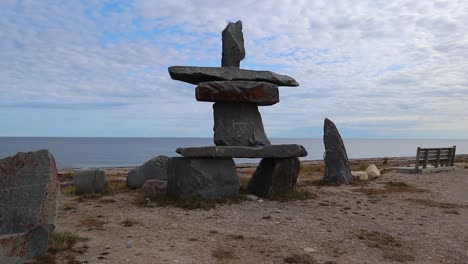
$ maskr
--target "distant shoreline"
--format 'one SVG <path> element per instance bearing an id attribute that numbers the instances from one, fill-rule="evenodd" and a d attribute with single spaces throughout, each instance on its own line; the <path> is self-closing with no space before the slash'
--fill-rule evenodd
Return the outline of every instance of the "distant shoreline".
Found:
<path id="1" fill-rule="evenodd" d="M 405 157 L 383 157 L 367 158 L 363 158 L 349 159 L 351 165 L 362 164 L 373 164 L 378 165 L 382 164 L 386 161 L 385 165 L 390 166 L 406 166 L 412 164 L 415 160 L 415 156 L 412 157 L 409 156 Z M 92 167 L 70 168 L 63 168 L 57 170 L 61 171 L 65 171 L 85 169 L 92 169 L 115 170 L 129 170 L 139 166 L 122 166 L 100 167 Z M 250 168 L 258 166 L 258 162 L 242 162 L 240 163 L 236 163 L 236 168 Z M 323 164 L 323 160 L 301 160 L 301 164 L 306 165 L 318 165 Z M 468 154 L 456 154 L 456 159 L 460 159 L 464 161 L 468 161 Z"/>

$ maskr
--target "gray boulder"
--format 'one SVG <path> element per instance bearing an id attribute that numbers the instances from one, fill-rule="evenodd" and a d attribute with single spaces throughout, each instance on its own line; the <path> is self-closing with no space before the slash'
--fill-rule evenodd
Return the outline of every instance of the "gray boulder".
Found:
<path id="1" fill-rule="evenodd" d="M 127 186 L 134 189 L 141 188 L 144 183 L 148 180 L 155 179 L 165 181 L 167 180 L 166 163 L 169 157 L 161 155 L 151 159 L 146 162 L 140 166 L 136 168 L 131 170 L 128 174 L 127 179 Z"/>
<path id="2" fill-rule="evenodd" d="M 232 66 L 236 67 L 240 67 L 240 61 L 244 59 L 245 57 L 244 40 L 242 30 L 242 23 L 240 20 L 235 23 L 230 22 L 222 32 L 222 61 L 221 63 L 222 67 Z"/>
<path id="3" fill-rule="evenodd" d="M 34 152 L 22 153 L 0 160 L 0 263 L 22 263 L 27 259 L 36 257 L 46 254 L 48 239 L 55 226 L 58 202 L 59 184 L 54 156 L 46 150 L 40 150 Z"/>
<path id="4" fill-rule="evenodd" d="M 251 81 L 266 82 L 276 84 L 279 86 L 299 86 L 295 79 L 291 77 L 274 73 L 269 71 L 264 71 L 246 70 L 233 67 L 205 67 L 183 66 L 172 66 L 167 69 L 172 79 L 181 81 L 197 85 L 201 82 L 222 81 Z"/>
<path id="5" fill-rule="evenodd" d="M 196 88 L 195 92 L 197 101 L 220 102 L 235 102 L 252 103 L 260 106 L 273 105 L 279 102 L 279 95 L 278 86 L 274 84 L 264 82 L 242 81 L 218 81 L 216 82 L 206 82 L 200 83 Z"/>
<path id="6" fill-rule="evenodd" d="M 325 167 L 324 181 L 329 183 L 338 185 L 347 184 L 352 184 L 353 180 L 353 177 L 351 173 L 349 162 L 345 147 L 342 139 L 334 123 L 330 120 L 327 117 L 324 122 L 324 134 L 323 138 L 325 147 L 325 153 L 324 157 Z"/>
<path id="7" fill-rule="evenodd" d="M 73 172 L 73 183 L 75 187 L 75 193 L 77 194 L 96 193 L 100 193 L 104 191 L 108 185 L 107 178 L 103 170 L 95 169 L 89 170 L 78 170 Z"/>
<path id="8" fill-rule="evenodd" d="M 166 196 L 167 190 L 167 181 L 155 180 L 148 180 L 143 184 L 142 189 L 144 193 L 144 197 L 152 200 L 156 200 L 157 198 Z"/>
<path id="9" fill-rule="evenodd" d="M 270 142 L 267 137 L 264 129 L 261 116 L 258 110 L 258 106 L 253 104 L 228 102 L 218 102 L 213 104 L 214 114 L 214 143 L 218 146 L 259 146 L 270 145 Z"/>
<path id="10" fill-rule="evenodd" d="M 282 145 L 273 145 L 258 147 L 230 146 L 219 146 L 197 147 L 179 148 L 175 151 L 185 157 L 212 158 L 285 158 L 304 157 L 308 154 L 306 150 L 303 146 L 295 144 L 286 144 Z"/>
<path id="11" fill-rule="evenodd" d="M 55 227 L 53 224 L 43 224 L 35 227 L 25 232 L 5 235 L 0 235 L 0 263 L 5 264 L 14 264 L 23 263 L 27 260 L 35 258 L 46 254 L 48 247 L 48 243 L 49 237 Z"/>
<path id="12" fill-rule="evenodd" d="M 269 158 L 263 158 L 253 175 L 248 185 L 248 192 L 264 198 L 269 198 L 273 195 L 276 194 L 293 192 L 296 184 L 300 168 L 300 162 L 298 158 L 287 158 L 283 159 Z"/>
<path id="13" fill-rule="evenodd" d="M 233 159 L 188 158 L 179 157 L 171 158 L 167 161 L 168 183 L 167 189 L 168 195 L 177 198 L 185 198 L 193 196 L 201 196 L 202 198 L 213 199 L 234 196 L 238 195 L 239 184 L 235 164 Z"/>

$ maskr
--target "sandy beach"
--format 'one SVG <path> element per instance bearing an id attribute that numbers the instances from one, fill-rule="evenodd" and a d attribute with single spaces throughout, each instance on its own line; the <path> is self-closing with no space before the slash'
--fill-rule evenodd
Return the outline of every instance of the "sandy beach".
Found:
<path id="1" fill-rule="evenodd" d="M 123 186 L 129 168 L 105 168 L 114 191 L 106 195 L 90 196 L 79 196 L 67 193 L 67 184 L 63 184 L 57 228 L 55 232 L 76 237 L 76 243 L 67 249 L 51 253 L 40 261 L 44 263 L 136 263 L 392 263 L 399 262 L 422 263 L 468 263 L 468 255 L 468 162 L 468 155 L 458 155 L 455 171 L 424 174 L 405 174 L 393 172 L 388 168 L 411 164 L 412 158 L 362 159 L 349 161 L 353 170 L 360 170 L 373 162 L 384 172 L 382 176 L 374 180 L 341 187 L 322 186 L 319 180 L 323 172 L 323 161 L 302 161 L 297 189 L 313 195 L 282 201 L 245 198 L 218 204 L 213 208 L 191 210 L 172 206 L 160 206 L 156 203 L 145 203 L 139 190 L 128 190 Z M 247 182 L 255 168 L 254 164 L 242 164 L 237 167 L 241 185 Z M 60 178 L 66 183 L 67 172 L 63 171 Z"/>

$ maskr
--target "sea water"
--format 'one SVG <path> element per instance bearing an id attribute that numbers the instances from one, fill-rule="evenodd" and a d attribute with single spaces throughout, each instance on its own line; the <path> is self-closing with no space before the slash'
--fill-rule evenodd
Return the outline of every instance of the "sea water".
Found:
<path id="1" fill-rule="evenodd" d="M 213 140 L 209 138 L 101 138 L 79 137 L 75 138 L 65 137 L 0 137 L 0 159 L 17 153 L 43 149 L 47 149 L 54 155 L 58 168 L 80 168 L 137 166 L 158 155 L 179 156 L 174 150 L 179 147 L 196 147 L 213 145 Z M 345 144 L 349 158 L 396 157 L 406 157 L 415 156 L 417 147 L 446 147 L 457 146 L 456 154 L 468 154 L 468 140 L 446 139 L 344 139 Z M 318 160 L 323 158 L 324 148 L 322 139 L 314 138 L 270 138 L 271 144 L 301 144 L 308 150 L 308 156 L 303 158 L 309 160 Z M 236 162 L 258 162 L 258 159 L 236 159 Z"/>

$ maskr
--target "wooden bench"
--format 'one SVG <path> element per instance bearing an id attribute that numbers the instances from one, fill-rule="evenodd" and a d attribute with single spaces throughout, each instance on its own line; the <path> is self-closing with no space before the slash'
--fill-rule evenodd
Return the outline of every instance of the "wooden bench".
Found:
<path id="1" fill-rule="evenodd" d="M 456 146 L 448 148 L 424 148 L 418 147 L 417 150 L 415 168 L 415 173 L 425 172 L 423 170 L 428 169 L 428 165 L 432 165 L 435 167 L 429 169 L 432 171 L 437 171 L 437 168 L 445 167 L 446 168 L 453 168 L 454 164 L 455 154 L 456 150 Z M 422 166 L 422 170 L 418 167 Z"/>

